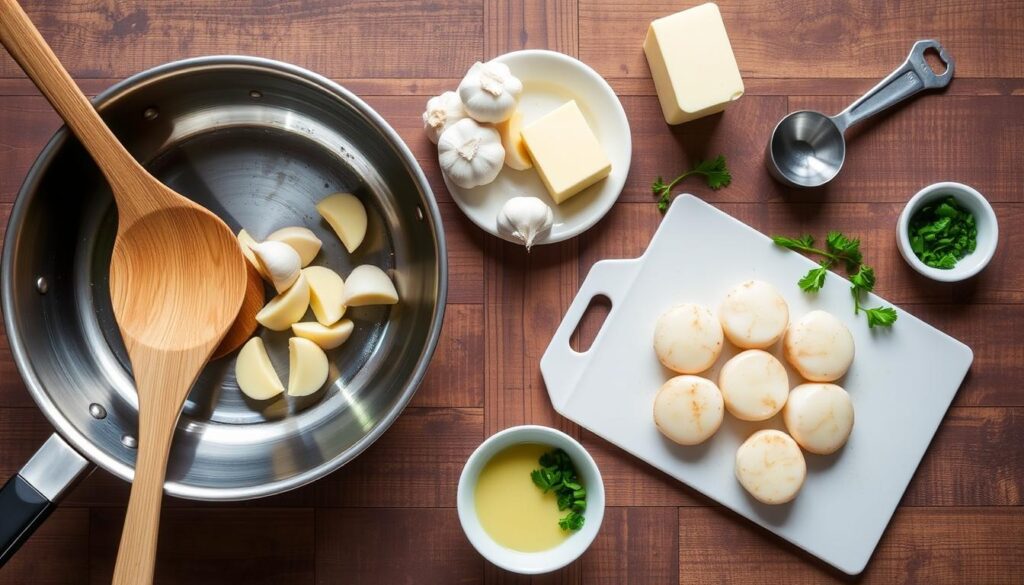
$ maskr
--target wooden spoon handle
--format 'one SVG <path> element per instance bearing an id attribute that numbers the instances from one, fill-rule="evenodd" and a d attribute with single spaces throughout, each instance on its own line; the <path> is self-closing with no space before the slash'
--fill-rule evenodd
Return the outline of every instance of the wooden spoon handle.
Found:
<path id="1" fill-rule="evenodd" d="M 166 468 L 177 417 L 159 413 L 163 406 L 149 406 L 140 403 L 138 450 L 131 492 L 117 557 L 112 584 L 117 585 L 140 585 L 152 583 L 156 556 L 161 508 Z"/>
<path id="2" fill-rule="evenodd" d="M 109 129 L 87 98 L 80 90 L 16 0 L 0 0 L 0 41 L 75 134 L 98 165 L 115 190 L 126 177 L 138 176 L 139 171 L 145 172 Z"/>

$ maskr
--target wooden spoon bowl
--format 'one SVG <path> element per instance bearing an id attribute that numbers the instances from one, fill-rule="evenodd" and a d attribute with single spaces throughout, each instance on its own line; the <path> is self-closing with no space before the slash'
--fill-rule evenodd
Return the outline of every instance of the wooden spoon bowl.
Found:
<path id="1" fill-rule="evenodd" d="M 113 580 L 116 584 L 137 585 L 152 582 L 166 465 L 177 419 L 192 384 L 238 314 L 246 289 L 246 264 L 232 231 L 216 215 L 171 190 L 154 178 L 132 157 L 104 123 L 15 0 L 0 0 L 0 40 L 45 96 L 93 158 L 111 187 L 118 210 L 118 227 L 110 268 L 110 289 L 114 313 L 131 362 L 139 403 L 139 444 L 132 489 Z"/>

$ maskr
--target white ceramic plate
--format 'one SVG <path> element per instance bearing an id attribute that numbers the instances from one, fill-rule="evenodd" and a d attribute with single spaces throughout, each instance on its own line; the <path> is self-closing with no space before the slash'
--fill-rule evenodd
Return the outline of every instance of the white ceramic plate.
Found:
<path id="1" fill-rule="evenodd" d="M 541 360 L 541 369 L 553 406 L 564 416 L 845 572 L 851 574 L 862 572 L 974 358 L 969 347 L 901 310 L 891 330 L 870 330 L 863 315 L 854 316 L 848 281 L 830 272 L 822 290 L 814 295 L 801 293 L 795 283 L 815 263 L 799 254 L 774 246 L 767 237 L 691 195 L 681 195 L 674 203 L 641 259 L 611 260 L 595 263 Z M 847 375 L 838 382 L 849 391 L 855 410 L 855 425 L 846 447 L 830 456 L 805 454 L 809 475 L 794 502 L 775 506 L 761 504 L 748 495 L 734 477 L 735 452 L 740 443 L 759 428 L 784 428 L 780 415 L 762 423 L 742 422 L 727 414 L 717 434 L 701 445 L 683 448 L 662 437 L 653 423 L 652 404 L 659 387 L 674 374 L 661 366 L 652 349 L 654 324 L 661 313 L 680 302 L 701 302 L 715 311 L 729 288 L 751 278 L 773 283 L 787 300 L 792 320 L 814 309 L 827 310 L 847 325 L 856 342 L 856 357 Z M 568 340 L 592 297 L 605 294 L 613 305 L 590 350 L 582 354 L 571 351 Z M 738 350 L 727 345 L 716 366 L 702 375 L 716 381 L 720 365 Z M 868 294 L 866 307 L 889 303 Z M 791 369 L 790 385 L 801 383 Z M 769 350 L 781 356 L 778 344 Z"/>
<path id="2" fill-rule="evenodd" d="M 631 137 L 629 125 L 620 101 L 606 81 L 591 68 L 578 60 L 561 53 L 543 50 L 524 50 L 504 54 L 493 60 L 509 65 L 512 73 L 522 80 L 524 87 L 519 106 L 525 126 L 570 100 L 575 100 L 611 161 L 612 169 L 608 177 L 559 205 L 554 203 L 535 170 L 518 171 L 505 166 L 493 183 L 469 189 L 460 188 L 444 177 L 446 186 L 460 209 L 482 230 L 509 241 L 516 241 L 499 231 L 496 222 L 497 214 L 506 201 L 515 196 L 532 196 L 540 198 L 552 207 L 555 221 L 551 230 L 536 240 L 535 244 L 554 243 L 574 237 L 597 223 L 616 201 L 624 185 L 631 162 Z"/>

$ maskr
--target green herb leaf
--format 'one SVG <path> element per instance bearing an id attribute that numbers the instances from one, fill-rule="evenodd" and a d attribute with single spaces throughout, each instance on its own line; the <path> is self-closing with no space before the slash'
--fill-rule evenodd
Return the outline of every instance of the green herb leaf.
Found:
<path id="1" fill-rule="evenodd" d="M 828 261 L 824 261 L 816 268 L 812 269 L 803 277 L 798 281 L 798 285 L 801 290 L 805 292 L 816 292 L 821 289 L 824 283 L 829 265 Z"/>
<path id="2" fill-rule="evenodd" d="M 859 247 L 861 243 L 859 239 L 850 238 L 837 231 L 832 231 L 827 234 L 826 243 L 827 249 L 839 259 L 843 260 L 846 264 L 847 270 L 851 272 L 856 270 L 857 266 L 861 263 L 862 257 Z"/>
<path id="3" fill-rule="evenodd" d="M 572 493 L 568 491 L 563 491 L 558 494 L 557 499 L 557 504 L 559 511 L 564 510 L 568 508 L 572 505 L 573 501 Z"/>
<path id="4" fill-rule="evenodd" d="M 850 281 L 858 292 L 861 291 L 869 292 L 874 289 L 875 281 L 875 275 L 873 269 L 866 265 L 862 264 L 857 272 L 849 277 Z"/>
<path id="5" fill-rule="evenodd" d="M 877 308 L 864 309 L 868 322 L 869 328 L 880 327 L 890 327 L 897 319 L 897 312 L 891 307 L 875 307 Z"/>
<path id="6" fill-rule="evenodd" d="M 809 251 L 814 250 L 814 238 L 809 233 L 796 238 L 792 238 L 784 236 L 772 236 L 771 238 L 776 245 L 790 249 L 802 251 Z"/>
<path id="7" fill-rule="evenodd" d="M 575 511 L 571 511 L 566 516 L 559 520 L 559 526 L 566 531 L 575 531 L 581 529 L 584 523 L 584 516 Z"/>
<path id="8" fill-rule="evenodd" d="M 716 190 L 729 185 L 732 179 L 727 167 L 726 160 L 722 154 L 714 159 L 706 161 L 699 161 L 694 168 L 681 174 L 666 185 L 661 175 L 651 185 L 653 195 L 657 198 L 658 209 L 662 212 L 666 211 L 671 200 L 671 190 L 680 182 L 691 175 L 702 175 L 711 189 Z"/>

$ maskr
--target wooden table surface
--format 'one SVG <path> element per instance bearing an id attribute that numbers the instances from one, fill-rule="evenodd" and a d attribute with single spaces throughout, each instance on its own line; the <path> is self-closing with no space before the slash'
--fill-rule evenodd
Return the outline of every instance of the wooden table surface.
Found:
<path id="1" fill-rule="evenodd" d="M 695 181 L 685 188 L 762 231 L 793 234 L 838 229 L 860 236 L 878 275 L 877 293 L 972 346 L 976 361 L 863 576 L 863 583 L 1024 583 L 1024 273 L 1022 266 L 1024 199 L 1024 3 L 1020 0 L 804 1 L 722 0 L 721 8 L 747 91 L 725 114 L 670 128 L 663 121 L 641 45 L 649 21 L 693 4 L 689 1 L 559 0 L 421 0 L 336 2 L 328 0 L 176 0 L 31 0 L 25 8 L 85 91 L 94 94 L 125 76 L 172 59 L 236 52 L 285 60 L 329 76 L 361 95 L 401 133 L 430 177 L 445 223 L 450 265 L 450 290 L 443 334 L 426 381 L 405 413 L 377 444 L 351 465 L 304 489 L 258 501 L 234 504 L 165 500 L 157 575 L 158 583 L 645 583 L 822 583 L 845 580 L 842 575 L 553 413 L 538 368 L 539 358 L 589 267 L 600 259 L 639 256 L 660 221 L 648 187 L 658 174 L 675 174 L 702 157 L 726 154 L 733 172 L 733 185 L 715 193 Z M 605 220 L 578 239 L 525 252 L 480 232 L 461 215 L 441 182 L 434 151 L 419 127 L 425 99 L 453 87 L 470 63 L 519 48 L 549 48 L 577 56 L 605 76 L 620 96 L 632 126 L 634 154 L 627 187 Z M 485 436 L 523 422 L 552 425 L 582 440 L 604 473 L 609 505 L 599 537 L 582 559 L 560 572 L 530 580 L 501 572 L 478 556 L 462 534 L 454 507 L 457 477 L 466 458 Z M 805 193 L 783 189 L 768 179 L 761 152 L 774 123 L 791 109 L 839 110 L 903 61 L 914 39 L 938 38 L 957 59 L 956 78 L 944 94 L 929 94 L 854 131 L 845 170 L 829 188 Z M 1001 221 L 1000 247 L 988 270 L 966 284 L 943 285 L 918 277 L 897 255 L 892 228 L 903 203 L 923 185 L 942 180 L 968 182 L 988 197 Z M 99 470 L 80 485 L 0 575 L 0 584 L 109 583 L 129 486 Z M 27 168 L 60 122 L 7 55 L 0 58 L 0 208 L 5 221 Z M 0 480 L 13 474 L 52 430 L 23 387 L 3 337 L 0 347 Z M 583 339 L 593 336 L 599 315 L 580 328 Z"/>

